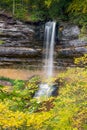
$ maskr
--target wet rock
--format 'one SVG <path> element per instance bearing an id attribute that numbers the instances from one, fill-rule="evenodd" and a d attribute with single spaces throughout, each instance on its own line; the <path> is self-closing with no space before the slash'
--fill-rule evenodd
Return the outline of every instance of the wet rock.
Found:
<path id="1" fill-rule="evenodd" d="M 4 32 L 6 33 L 2 33 L 1 32 L 0 37 L 7 37 L 16 38 L 20 38 L 18 37 L 22 38 L 20 37 L 25 38 L 27 37 L 23 34 L 19 32 L 14 33 L 10 32 Z"/>
<path id="2" fill-rule="evenodd" d="M 2 80 L 0 80 L 0 85 L 5 86 L 12 86 L 12 83 L 8 81 Z"/>
<path id="3" fill-rule="evenodd" d="M 42 51 L 43 46 L 43 42 L 41 42 L 35 41 L 37 42 L 34 41 L 32 42 L 27 39 L 24 40 L 20 39 L 21 40 L 14 39 L 14 40 L 13 42 L 13 38 L 11 39 L 5 39 L 6 42 L 4 44 L 0 44 L 0 47 L 23 47 L 28 48 L 39 49 L 40 50 L 41 49 Z M 5 38 L 1 39 L 4 40 L 4 39 Z"/>
<path id="4" fill-rule="evenodd" d="M 41 40 L 42 36 L 43 36 L 43 32 L 40 31 L 45 31 L 40 28 L 39 26 L 39 29 L 37 24 L 26 24 L 20 21 L 16 20 L 9 16 L 4 14 L 0 14 L 0 41 L 3 41 L 3 44 L 0 44 L 0 65 L 13 65 L 15 63 L 21 64 L 22 63 L 28 63 L 29 65 L 33 64 L 31 65 L 41 64 L 42 53 L 43 43 Z M 42 28 L 42 24 L 38 24 L 41 26 Z M 38 33 L 38 37 L 37 39 L 37 35 Z"/>
<path id="5" fill-rule="evenodd" d="M 75 57 L 82 56 L 82 55 L 87 53 L 87 48 L 83 47 L 77 47 L 75 48 L 71 48 L 61 49 L 58 51 L 59 57 Z"/>
<path id="6" fill-rule="evenodd" d="M 53 90 L 51 94 L 53 96 L 57 96 L 58 94 L 58 90 L 59 88 L 57 84 L 53 84 L 55 85 L 52 85 Z"/>
<path id="7" fill-rule="evenodd" d="M 53 84 L 49 85 L 47 83 L 43 83 L 39 85 L 39 87 L 38 92 L 37 90 L 34 97 L 38 98 L 39 97 L 43 97 L 45 94 L 45 97 L 56 96 L 58 95 L 58 88 L 57 84 Z"/>
<path id="8" fill-rule="evenodd" d="M 75 39 L 73 40 L 69 40 L 61 41 L 60 44 L 63 48 L 70 47 L 74 47 L 87 46 L 87 39 Z"/>
<path id="9" fill-rule="evenodd" d="M 87 54 L 87 39 L 85 35 L 83 37 L 79 37 L 81 33 L 81 28 L 76 25 L 71 24 L 67 23 L 63 23 L 61 24 L 60 24 L 58 36 L 59 37 L 59 41 L 56 45 L 56 66 L 65 66 L 65 67 L 69 66 L 73 67 L 77 65 L 74 64 L 74 59 L 77 57 L 84 56 L 82 55 Z"/>
<path id="10" fill-rule="evenodd" d="M 31 48 L 24 48 L 10 47 L 11 48 L 7 47 L 0 47 L 0 56 L 5 57 L 3 56 L 12 57 L 30 57 L 30 58 L 34 57 L 41 56 L 39 51 Z"/>
<path id="11" fill-rule="evenodd" d="M 18 57 L 20 58 L 16 57 L 18 58 L 12 57 L 0 57 L 0 61 L 4 63 L 25 63 L 34 64 L 38 64 L 42 61 L 41 60 L 40 58 L 31 58 L 33 59 L 29 58 L 25 58 L 21 57 L 23 58 Z"/>
<path id="12" fill-rule="evenodd" d="M 9 20 L 13 19 L 12 16 L 11 16 L 7 14 L 5 14 L 2 12 L 1 14 L 0 12 L 0 17 L 5 20 L 9 19 Z"/>
<path id="13" fill-rule="evenodd" d="M 69 66 L 70 67 L 74 67 L 75 66 L 74 63 L 74 59 L 69 57 L 67 58 L 63 58 L 65 57 L 61 58 L 60 57 L 56 59 L 56 64 L 55 65 L 57 69 L 60 65 L 60 67 L 65 67 Z"/>
<path id="14" fill-rule="evenodd" d="M 13 25 L 17 24 L 17 21 L 12 18 L 7 20 L 7 24 Z"/>
<path id="15" fill-rule="evenodd" d="M 1 19 L 0 17 L 0 40 L 5 42 L 2 43 L 4 44 L 0 44 L 0 64 L 4 64 L 23 63 L 21 62 L 32 64 L 32 65 L 38 62 L 39 60 L 39 64 L 42 64 L 43 47 L 44 33 L 44 27 L 45 23 L 41 22 L 36 22 L 34 23 L 27 21 L 24 23 L 20 21 L 13 19 L 13 18 L 6 15 L 1 16 L 4 17 Z M 55 48 L 55 62 L 57 63 L 54 63 L 56 67 L 61 66 L 74 66 L 73 59 L 74 57 L 78 57 L 86 53 L 87 53 L 87 38 L 79 39 L 80 29 L 77 25 L 75 25 L 67 23 L 62 23 L 64 24 L 60 24 L 59 31 L 58 36 L 57 46 Z M 36 58 L 36 61 L 34 59 L 32 58 Z M 60 29 L 61 28 L 62 26 L 62 29 Z"/>
<path id="16" fill-rule="evenodd" d="M 5 26 L 4 21 L 0 21 L 0 28 L 3 28 Z"/>
<path id="17" fill-rule="evenodd" d="M 63 27 L 62 31 L 60 31 L 60 35 L 61 34 L 59 38 L 61 40 L 69 40 L 74 38 L 78 38 L 79 34 L 80 34 L 80 30 L 78 26 L 76 25 L 72 25 L 67 24 L 63 25 Z"/>

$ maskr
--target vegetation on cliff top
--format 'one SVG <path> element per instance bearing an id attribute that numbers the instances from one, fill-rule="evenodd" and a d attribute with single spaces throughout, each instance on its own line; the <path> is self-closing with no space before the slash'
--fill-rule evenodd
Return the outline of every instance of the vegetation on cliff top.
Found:
<path id="1" fill-rule="evenodd" d="M 14 15 L 14 17 L 24 20 L 24 19 L 33 21 L 44 20 L 50 19 L 63 20 L 70 20 L 76 23 L 79 23 L 80 25 L 85 24 L 83 25 L 87 25 L 87 2 L 86 0 L 82 1 L 84 0 L 4 0 L 0 2 L 0 10 L 1 10 L 0 12 L 9 12 Z"/>

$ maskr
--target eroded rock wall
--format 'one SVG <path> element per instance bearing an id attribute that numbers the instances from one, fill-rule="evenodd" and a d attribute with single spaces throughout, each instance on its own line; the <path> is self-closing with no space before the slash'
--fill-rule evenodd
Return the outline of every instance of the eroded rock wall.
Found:
<path id="1" fill-rule="evenodd" d="M 59 35 L 58 33 L 59 42 L 58 42 L 56 47 L 57 55 L 56 53 L 57 57 L 57 65 L 66 66 L 75 66 L 74 62 L 74 58 L 82 56 L 87 53 L 87 39 L 85 34 L 84 37 L 80 37 L 81 32 L 81 28 L 76 25 L 67 23 L 61 23 L 59 29 Z"/>
<path id="2" fill-rule="evenodd" d="M 0 66 L 6 65 L 10 66 L 11 65 L 17 64 L 21 65 L 22 64 L 26 66 L 26 64 L 31 66 L 36 67 L 39 65 L 41 68 L 43 64 L 44 64 L 42 58 L 43 60 L 43 51 L 44 31 L 45 23 L 31 23 L 27 22 L 25 23 L 15 20 L 12 18 L 6 18 L 6 16 L 2 17 L 0 15 Z M 74 62 L 74 58 L 77 57 L 79 57 L 87 53 L 87 40 L 86 36 L 85 36 L 81 38 L 79 37 L 81 33 L 81 29 L 77 25 L 66 23 L 60 23 L 59 25 L 58 31 L 58 36 L 56 36 L 58 40 L 56 41 L 55 52 L 54 54 L 55 56 L 54 64 L 56 68 L 60 66 L 63 67 L 71 66 L 75 66 Z"/>
<path id="3" fill-rule="evenodd" d="M 7 65 L 18 64 L 26 63 L 30 65 L 38 65 L 40 62 L 42 58 L 42 53 L 43 43 L 43 39 L 42 41 L 44 34 L 43 36 L 44 26 L 43 24 L 39 25 L 39 26 L 34 24 L 32 25 L 26 24 L 22 22 L 15 20 L 14 21 L 11 17 L 10 19 L 6 18 L 0 17 L 0 65 Z"/>

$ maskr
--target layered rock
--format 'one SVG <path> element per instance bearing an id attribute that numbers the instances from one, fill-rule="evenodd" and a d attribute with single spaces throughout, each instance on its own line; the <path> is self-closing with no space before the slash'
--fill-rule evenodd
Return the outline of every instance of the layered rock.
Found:
<path id="1" fill-rule="evenodd" d="M 44 29 L 42 31 L 43 26 L 44 27 L 41 23 L 41 27 L 40 25 L 38 29 L 38 25 L 28 25 L 24 23 L 5 16 L 1 16 L 0 19 L 0 65 L 10 65 L 18 63 L 19 64 L 26 63 L 30 65 L 38 65 L 42 58 L 42 52 L 43 42 L 42 43 L 43 36 L 42 38 Z M 37 36 L 38 35 L 40 36 Z"/>
<path id="2" fill-rule="evenodd" d="M 68 66 L 74 66 L 74 58 L 82 56 L 87 53 L 87 41 L 86 37 L 80 38 L 79 37 L 80 33 L 81 34 L 80 28 L 76 25 L 65 23 L 67 24 L 62 23 L 64 24 L 61 24 L 59 28 L 59 32 L 58 37 L 59 37 L 59 41 L 57 45 L 57 50 L 56 48 L 57 52 L 57 58 L 59 61 L 58 65 L 59 63 L 59 65 Z M 60 62 L 61 61 L 63 62 Z"/>
<path id="3" fill-rule="evenodd" d="M 9 65 L 20 64 L 18 65 L 25 64 L 26 67 L 26 64 L 34 66 L 34 67 L 39 65 L 40 67 L 43 63 L 42 60 L 43 54 L 43 50 L 44 32 L 44 28 L 45 24 L 43 23 L 33 23 L 27 22 L 25 23 L 15 20 L 11 17 L 8 17 L 4 16 L 0 18 L 0 65 Z M 60 25 L 58 29 L 55 30 L 58 30 L 58 36 L 56 36 L 58 40 L 57 42 L 56 40 L 55 53 L 55 58 L 54 63 L 55 67 L 62 66 L 74 66 L 74 58 L 77 57 L 84 55 L 86 52 L 87 54 L 87 41 L 86 37 L 82 38 L 79 38 L 80 32 L 81 34 L 80 28 L 76 25 L 65 23 L 60 23 Z"/>

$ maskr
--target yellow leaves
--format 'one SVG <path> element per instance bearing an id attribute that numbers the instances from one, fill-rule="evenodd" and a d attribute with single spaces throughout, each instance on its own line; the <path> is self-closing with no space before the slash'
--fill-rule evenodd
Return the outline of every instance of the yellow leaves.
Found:
<path id="1" fill-rule="evenodd" d="M 86 100 L 87 96 L 87 70 L 83 68 L 84 69 L 78 68 L 76 69 L 72 68 L 65 72 L 65 74 L 61 74 L 60 78 L 63 78 L 64 82 L 66 80 L 65 84 L 62 87 L 59 92 L 60 94 L 57 98 L 55 103 L 55 107 L 58 112 L 57 113 L 59 118 L 59 122 L 60 122 L 57 127 L 58 130 L 58 128 L 62 128 L 62 126 L 64 126 L 63 128 L 70 129 L 71 126 L 71 130 L 76 129 L 76 130 L 79 129 L 83 129 L 87 128 L 87 124 L 86 126 L 85 123 L 86 118 L 87 120 L 87 116 L 84 115 L 87 115 L 86 108 L 87 104 L 85 100 Z M 71 124 L 69 123 L 71 120 Z M 85 124 L 85 127 L 82 126 L 84 126 Z M 84 118 L 85 116 L 85 120 Z M 73 127 L 75 128 L 72 128 Z"/>
<path id="2" fill-rule="evenodd" d="M 3 92 L 5 92 L 9 93 L 13 91 L 12 86 L 4 86 L 2 89 Z"/>
<path id="3" fill-rule="evenodd" d="M 82 11 L 84 13 L 86 13 L 87 11 L 87 4 L 86 6 L 87 2 L 85 5 L 84 3 L 84 7 Z"/>
<path id="4" fill-rule="evenodd" d="M 70 2 L 69 8 L 68 6 L 67 12 L 74 12 L 87 13 L 87 1 L 86 0 L 82 1 L 84 0 L 73 0 L 71 4 Z"/>
<path id="5" fill-rule="evenodd" d="M 16 127 L 14 128 L 19 128 L 24 125 L 29 127 L 32 126 L 35 128 L 33 129 L 38 129 L 42 127 L 44 122 L 50 119 L 48 118 L 51 118 L 52 114 L 48 112 L 34 113 L 35 114 L 31 113 L 33 114 L 26 113 L 28 112 L 24 113 L 19 111 L 14 112 L 8 109 L 9 108 L 2 103 L 0 103 L 0 126 L 2 126 L 4 128 L 11 128 Z"/>
<path id="6" fill-rule="evenodd" d="M 45 0 L 45 5 L 49 8 L 52 2 L 52 0 Z"/>
<path id="7" fill-rule="evenodd" d="M 47 99 L 43 102 L 40 102 L 38 106 L 37 113 L 36 111 L 33 113 L 29 113 L 29 108 L 27 108 L 19 112 L 17 107 L 14 112 L 13 110 L 12 112 L 10 105 L 12 106 L 12 101 L 13 101 L 17 100 L 19 104 L 21 98 L 17 97 L 13 97 L 11 102 L 9 98 L 7 101 L 7 98 L 2 101 L 4 102 L 0 102 L 0 127 L 2 127 L 4 129 L 10 129 L 14 130 L 18 129 L 23 130 L 23 129 L 30 130 L 48 130 L 46 129 L 53 130 L 74 130 L 83 129 L 87 128 L 85 122 L 87 118 L 87 110 L 86 108 L 87 104 L 86 100 L 87 96 L 87 70 L 83 68 L 74 68 L 70 69 L 70 67 L 68 70 L 61 73 L 58 77 L 51 80 L 50 79 L 51 82 L 57 80 L 55 79 L 60 79 L 61 83 L 62 81 L 63 83 L 59 90 L 59 94 L 58 97 L 53 98 L 53 97 Z M 30 104 L 32 109 L 36 106 L 35 105 L 36 100 Z M 32 82 L 28 82 L 30 87 L 31 86 L 33 87 Z M 43 105 L 41 107 L 40 103 Z M 25 96 L 24 97 L 27 95 L 25 94 L 24 93 Z M 29 103 L 29 102 L 30 101 L 26 102 Z"/>
<path id="8" fill-rule="evenodd" d="M 2 103 L 0 103 L 0 125 L 4 127 L 2 128 L 9 128 L 16 127 L 17 128 L 21 126 L 21 124 L 22 126 L 25 120 L 24 116 L 25 118 L 25 114 L 23 112 L 19 112 L 19 111 L 14 112 L 8 109 L 8 107 Z"/>
<path id="9" fill-rule="evenodd" d="M 77 64 L 82 65 L 87 64 L 87 54 L 83 54 L 85 55 L 79 58 L 75 58 L 75 64 Z"/>
<path id="10" fill-rule="evenodd" d="M 87 127 L 86 121 L 87 117 L 87 109 L 85 110 L 82 109 L 82 110 L 78 112 L 76 116 L 74 117 L 73 122 L 74 126 L 79 129 L 84 129 L 85 130 Z M 86 126 L 86 128 L 83 127 Z"/>
<path id="11" fill-rule="evenodd" d="M 30 119 L 27 115 L 27 126 L 34 126 L 32 127 L 36 130 L 37 128 L 37 130 L 41 128 L 43 126 L 43 122 L 44 123 L 51 118 L 52 114 L 51 114 L 47 112 L 41 112 L 43 113 L 39 113 L 31 114 Z"/>
<path id="12" fill-rule="evenodd" d="M 49 85 L 51 85 L 53 82 L 54 84 L 57 79 L 57 77 L 49 77 L 51 78 L 43 79 L 43 81 L 41 82 L 46 83 Z"/>
<path id="13" fill-rule="evenodd" d="M 29 89 L 37 89 L 38 87 L 38 83 L 40 82 L 40 78 L 41 77 L 37 76 L 32 78 L 26 83 L 26 88 Z"/>
<path id="14" fill-rule="evenodd" d="M 0 103 L 0 112 L 3 112 L 3 110 L 6 111 L 4 110 L 8 108 L 4 105 L 2 104 L 4 103 Z"/>

